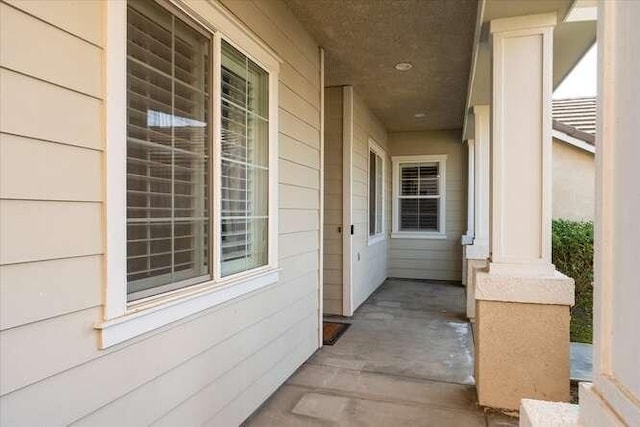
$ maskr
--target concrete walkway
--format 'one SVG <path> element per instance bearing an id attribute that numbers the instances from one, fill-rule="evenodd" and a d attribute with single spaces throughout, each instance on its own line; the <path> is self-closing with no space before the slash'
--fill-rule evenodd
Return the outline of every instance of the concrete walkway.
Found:
<path id="1" fill-rule="evenodd" d="M 591 382 L 593 379 L 593 361 L 592 363 L 593 353 L 592 344 L 579 343 L 575 342 L 571 342 L 570 352 L 571 356 L 571 380 L 576 381 L 584 381 Z"/>
<path id="2" fill-rule="evenodd" d="M 457 285 L 419 281 L 389 279 L 361 306 L 349 321 L 353 324 L 334 346 L 325 346 L 301 367 L 247 422 L 246 426 L 436 426 L 440 427 L 455 426 L 516 426 L 518 420 L 494 413 L 485 414 L 478 406 L 473 376 L 473 346 L 471 328 L 465 317 L 464 288 Z"/>

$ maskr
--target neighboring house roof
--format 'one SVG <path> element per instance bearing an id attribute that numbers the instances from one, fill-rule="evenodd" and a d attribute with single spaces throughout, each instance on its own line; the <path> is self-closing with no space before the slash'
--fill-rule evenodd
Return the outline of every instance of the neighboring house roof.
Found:
<path id="1" fill-rule="evenodd" d="M 596 97 L 585 97 L 583 98 L 577 98 L 553 100 L 553 120 L 572 127 L 584 132 L 595 135 L 596 125 Z"/>
<path id="2" fill-rule="evenodd" d="M 596 104 L 596 97 L 578 98 L 553 100 L 553 137 L 590 152 L 595 153 Z"/>

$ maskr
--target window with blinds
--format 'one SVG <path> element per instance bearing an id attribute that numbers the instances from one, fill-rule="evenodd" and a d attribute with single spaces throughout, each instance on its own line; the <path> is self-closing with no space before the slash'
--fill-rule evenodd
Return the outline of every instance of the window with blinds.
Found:
<path id="1" fill-rule="evenodd" d="M 383 233 L 383 173 L 382 158 L 374 151 L 370 149 L 369 156 L 369 235 L 374 236 Z"/>
<path id="2" fill-rule="evenodd" d="M 221 97 L 221 145 L 221 228 L 220 232 L 221 254 L 221 277 L 226 276 L 268 264 L 268 251 L 269 141 L 269 110 L 268 73 L 224 40 L 222 44 Z"/>
<path id="3" fill-rule="evenodd" d="M 399 231 L 437 232 L 440 230 L 440 205 L 441 201 L 440 184 L 440 166 L 438 162 L 432 163 L 406 163 L 400 164 L 399 175 L 399 190 L 398 203 Z"/>
<path id="4" fill-rule="evenodd" d="M 210 209 L 210 125 L 209 76 L 211 40 L 207 35 L 166 9 L 150 1 L 130 1 L 128 5 L 127 33 L 127 284 L 129 301 L 172 290 L 210 279 Z"/>

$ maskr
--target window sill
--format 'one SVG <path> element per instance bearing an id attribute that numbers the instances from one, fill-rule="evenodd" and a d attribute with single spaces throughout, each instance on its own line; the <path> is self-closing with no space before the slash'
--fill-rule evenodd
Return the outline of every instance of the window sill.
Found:
<path id="1" fill-rule="evenodd" d="M 368 237 L 367 245 L 370 246 L 386 240 L 387 236 L 385 233 L 380 233 L 380 234 Z"/>
<path id="2" fill-rule="evenodd" d="M 424 239 L 443 240 L 449 238 L 446 234 L 430 232 L 395 232 L 391 234 L 391 238 L 400 239 Z"/>
<path id="3" fill-rule="evenodd" d="M 160 299 L 138 305 L 134 305 L 122 316 L 98 323 L 95 327 L 100 333 L 100 348 L 104 349 L 192 315 L 277 282 L 279 278 L 280 269 L 272 267 L 216 283 L 211 281 L 198 285 L 198 289 L 182 292 L 172 297 Z"/>

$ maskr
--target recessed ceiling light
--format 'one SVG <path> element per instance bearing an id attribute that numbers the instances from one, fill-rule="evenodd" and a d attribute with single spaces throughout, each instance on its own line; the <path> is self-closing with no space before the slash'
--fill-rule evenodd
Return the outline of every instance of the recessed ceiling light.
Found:
<path id="1" fill-rule="evenodd" d="M 406 71 L 410 70 L 413 66 L 411 63 L 407 62 L 399 62 L 401 63 L 397 63 L 394 68 L 399 71 Z"/>
<path id="2" fill-rule="evenodd" d="M 426 114 L 424 113 L 415 113 L 414 116 L 416 118 L 422 118 L 426 117 Z"/>

